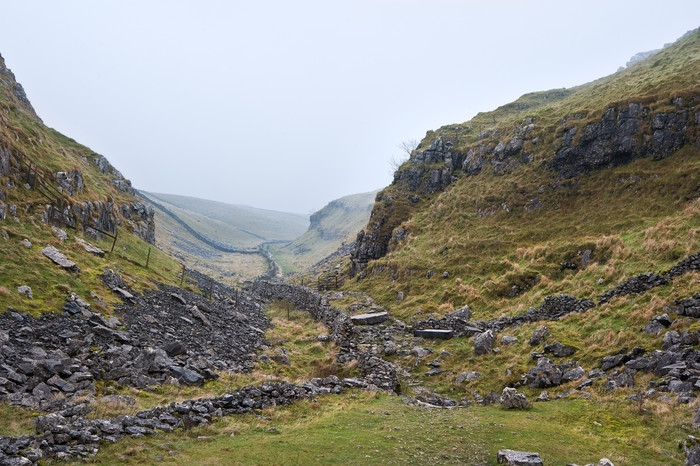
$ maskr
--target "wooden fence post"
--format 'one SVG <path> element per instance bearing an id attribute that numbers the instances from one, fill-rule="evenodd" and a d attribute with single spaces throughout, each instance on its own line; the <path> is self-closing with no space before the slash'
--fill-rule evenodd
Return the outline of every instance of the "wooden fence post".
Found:
<path id="1" fill-rule="evenodd" d="M 118 237 L 118 228 L 115 232 L 115 234 L 112 246 L 110 252 L 110 254 L 113 253 L 114 248 Z"/>
<path id="2" fill-rule="evenodd" d="M 180 288 L 182 288 L 185 274 L 185 265 L 183 262 L 182 267 L 182 271 L 180 284 Z"/>
<path id="3" fill-rule="evenodd" d="M 151 252 L 151 248 L 149 247 L 147 258 L 146 267 L 148 270 L 149 266 Z"/>

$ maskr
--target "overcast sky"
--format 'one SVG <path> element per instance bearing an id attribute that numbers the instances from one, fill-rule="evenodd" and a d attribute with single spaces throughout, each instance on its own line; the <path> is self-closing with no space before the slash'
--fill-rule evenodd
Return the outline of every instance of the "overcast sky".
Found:
<path id="1" fill-rule="evenodd" d="M 0 51 L 45 123 L 107 157 L 137 188 L 307 214 L 339 197 L 387 186 L 392 178 L 389 160 L 401 152 L 397 147 L 404 140 L 421 139 L 427 130 L 466 121 L 479 112 L 491 110 L 528 92 L 579 85 L 614 72 L 637 52 L 658 48 L 700 25 L 700 1 L 569 1 L 331 0 L 201 0 L 193 1 L 161 0 L 0 0 Z"/>

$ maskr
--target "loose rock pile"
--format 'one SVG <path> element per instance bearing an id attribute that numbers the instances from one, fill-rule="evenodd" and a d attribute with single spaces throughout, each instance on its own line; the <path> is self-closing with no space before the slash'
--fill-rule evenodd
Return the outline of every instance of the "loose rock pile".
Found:
<path id="1" fill-rule="evenodd" d="M 258 303 L 250 296 L 241 296 L 237 310 L 221 302 L 209 301 L 196 294 L 165 286 L 138 297 L 127 291 L 120 277 L 110 271 L 105 273 L 104 280 L 122 297 L 131 296 L 116 311 L 122 318 L 106 318 L 90 311 L 88 303 L 73 294 L 64 305 L 65 313 L 45 315 L 39 318 L 11 311 L 0 314 L 0 399 L 43 410 L 48 400 L 58 395 L 68 397 L 94 395 L 96 380 L 114 381 L 122 385 L 142 388 L 163 383 L 201 384 L 205 379 L 217 378 L 216 371 L 246 371 L 252 369 L 257 349 L 267 343 L 262 336 L 269 324 Z"/>

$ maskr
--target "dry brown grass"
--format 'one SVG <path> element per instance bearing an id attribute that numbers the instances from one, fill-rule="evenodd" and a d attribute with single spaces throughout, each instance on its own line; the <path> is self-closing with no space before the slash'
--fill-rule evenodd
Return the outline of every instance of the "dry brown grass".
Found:
<path id="1" fill-rule="evenodd" d="M 438 308 L 439 313 L 444 314 L 454 311 L 454 306 L 452 302 L 448 301 L 439 305 Z"/>
<path id="2" fill-rule="evenodd" d="M 604 254 L 610 259 L 621 259 L 625 257 L 626 253 L 624 243 L 620 236 L 616 235 L 606 235 L 597 239 L 595 243 L 597 252 L 598 251 Z"/>
<path id="3" fill-rule="evenodd" d="M 522 260 L 527 260 L 531 264 L 536 264 L 545 262 L 546 257 L 550 250 L 546 244 L 538 244 L 528 247 L 517 247 L 516 252 L 517 256 Z"/>
<path id="4" fill-rule="evenodd" d="M 676 233 L 676 228 L 671 217 L 666 217 L 656 224 L 648 228 L 644 232 L 643 246 L 645 250 L 659 254 L 664 254 L 674 249 L 678 243 L 678 239 Z"/>

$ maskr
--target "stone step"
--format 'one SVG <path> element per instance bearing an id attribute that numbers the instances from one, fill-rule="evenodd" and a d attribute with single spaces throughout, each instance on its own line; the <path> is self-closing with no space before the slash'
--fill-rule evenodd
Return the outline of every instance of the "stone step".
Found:
<path id="1" fill-rule="evenodd" d="M 351 320 L 354 325 L 372 325 L 380 323 L 386 321 L 388 318 L 388 312 L 377 312 L 379 313 L 364 314 L 353 316 L 351 316 Z"/>
<path id="2" fill-rule="evenodd" d="M 413 333 L 415 337 L 419 337 L 433 339 L 451 339 L 453 336 L 453 330 L 435 329 L 422 329 L 418 330 L 414 330 Z"/>

